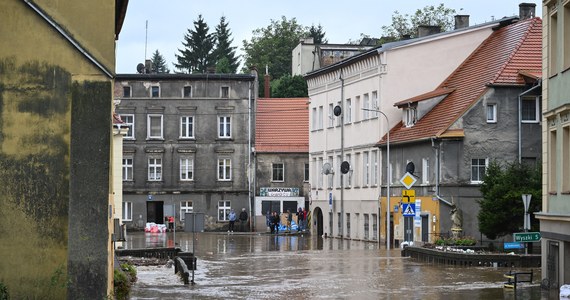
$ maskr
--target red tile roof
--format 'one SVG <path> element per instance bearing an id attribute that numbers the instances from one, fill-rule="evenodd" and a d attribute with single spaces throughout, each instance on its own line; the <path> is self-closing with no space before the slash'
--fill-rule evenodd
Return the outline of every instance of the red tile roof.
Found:
<path id="1" fill-rule="evenodd" d="M 532 18 L 503 27 L 494 32 L 435 90 L 427 94 L 441 95 L 441 91 L 445 88 L 454 90 L 425 115 L 412 127 L 405 127 L 401 122 L 390 130 L 390 143 L 403 143 L 435 137 L 442 137 L 448 131 L 455 121 L 463 115 L 489 88 L 488 84 L 503 85 L 524 85 L 524 74 L 540 74 L 542 57 L 541 46 L 541 29 L 542 23 L 540 18 Z M 396 103 L 401 106 L 408 101 L 418 101 L 418 97 L 426 95 L 421 95 Z M 379 143 L 386 144 L 386 135 Z M 453 135 L 458 135 L 457 131 Z"/>
<path id="2" fill-rule="evenodd" d="M 257 102 L 255 144 L 256 152 L 265 152 L 308 153 L 309 149 L 309 115 L 308 106 L 309 98 L 259 98 Z"/>

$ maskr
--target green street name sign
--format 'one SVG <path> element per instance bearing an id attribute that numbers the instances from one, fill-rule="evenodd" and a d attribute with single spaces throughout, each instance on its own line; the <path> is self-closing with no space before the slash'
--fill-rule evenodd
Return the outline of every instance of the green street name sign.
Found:
<path id="1" fill-rule="evenodd" d="M 520 233 L 514 233 L 514 241 L 517 242 L 537 242 L 541 240 L 541 236 L 540 232 L 524 232 Z"/>

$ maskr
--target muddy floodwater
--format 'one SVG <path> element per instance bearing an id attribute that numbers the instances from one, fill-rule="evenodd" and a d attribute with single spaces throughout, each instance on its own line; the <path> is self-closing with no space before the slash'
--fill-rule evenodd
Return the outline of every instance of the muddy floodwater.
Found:
<path id="1" fill-rule="evenodd" d="M 176 232 L 176 245 L 184 251 L 195 252 L 198 259 L 197 268 L 194 274 L 195 285 L 184 285 L 179 276 L 174 274 L 174 269 L 163 266 L 138 266 L 138 281 L 131 292 L 131 299 L 461 299 L 558 299 L 557 290 L 550 293 L 540 290 L 540 269 L 533 269 L 536 274 L 533 284 L 526 284 L 515 291 L 503 288 L 505 268 L 477 267 L 454 267 L 428 264 L 401 257 L 399 249 L 387 251 L 384 246 L 376 243 L 315 237 L 310 235 L 278 236 L 267 234 L 255 234 L 197 233 L 194 245 L 192 233 Z M 166 247 L 174 245 L 174 233 L 142 233 L 129 233 L 124 248 Z"/>

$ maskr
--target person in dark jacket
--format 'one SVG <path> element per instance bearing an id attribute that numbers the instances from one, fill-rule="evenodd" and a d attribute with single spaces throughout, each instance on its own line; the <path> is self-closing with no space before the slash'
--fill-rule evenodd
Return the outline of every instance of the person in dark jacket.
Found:
<path id="1" fill-rule="evenodd" d="M 302 208 L 300 206 L 297 213 L 298 232 L 304 230 L 304 213 Z"/>
<path id="2" fill-rule="evenodd" d="M 275 211 L 272 213 L 271 222 L 272 233 L 278 234 L 279 232 L 279 215 Z"/>
<path id="3" fill-rule="evenodd" d="M 242 210 L 239 216 L 239 218 L 241 226 L 241 231 L 246 231 L 246 226 L 248 219 L 248 213 L 247 213 L 245 208 L 242 208 Z"/>

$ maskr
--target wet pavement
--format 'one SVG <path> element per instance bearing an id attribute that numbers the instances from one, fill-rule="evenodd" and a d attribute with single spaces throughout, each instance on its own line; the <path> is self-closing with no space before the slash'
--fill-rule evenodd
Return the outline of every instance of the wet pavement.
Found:
<path id="1" fill-rule="evenodd" d="M 195 235 L 196 243 L 192 244 L 192 233 L 176 232 L 176 244 L 184 251 L 195 251 L 198 261 L 193 285 L 184 285 L 179 276 L 174 274 L 174 269 L 163 266 L 138 266 L 138 281 L 132 289 L 131 299 L 333 299 L 548 299 L 559 299 L 556 291 L 549 294 L 540 289 L 540 270 L 534 269 L 536 276 L 532 285 L 526 284 L 515 291 L 503 288 L 503 275 L 509 269 L 484 267 L 456 267 L 426 264 L 401 256 L 398 249 L 388 251 L 376 243 L 315 237 L 310 235 L 277 236 L 268 234 L 212 233 L 199 233 Z M 152 234 L 140 232 L 129 234 L 124 248 L 166 247 L 174 244 L 174 233 Z"/>

